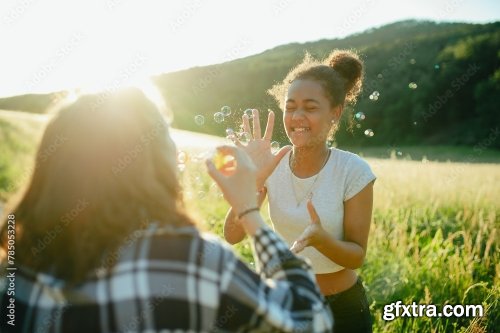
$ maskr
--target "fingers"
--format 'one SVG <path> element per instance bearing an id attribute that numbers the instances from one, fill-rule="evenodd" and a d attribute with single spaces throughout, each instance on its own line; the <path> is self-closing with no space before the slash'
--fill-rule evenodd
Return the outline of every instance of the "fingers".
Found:
<path id="1" fill-rule="evenodd" d="M 221 183 L 222 185 L 224 181 L 224 175 L 218 171 L 213 162 L 209 159 L 208 158 L 205 162 L 209 176 L 217 183 L 219 187 L 221 187 Z"/>
<path id="2" fill-rule="evenodd" d="M 251 132 L 249 120 L 249 118 L 245 113 L 242 117 L 243 125 L 244 132 L 248 133 L 250 136 Z"/>
<path id="3" fill-rule="evenodd" d="M 268 119 L 266 127 L 266 130 L 264 135 L 264 139 L 270 141 L 272 137 L 274 126 L 274 124 L 275 116 L 273 111 L 270 111 L 268 115 Z"/>
<path id="4" fill-rule="evenodd" d="M 305 242 L 303 241 L 298 240 L 294 242 L 290 249 L 293 253 L 297 254 L 304 250 L 305 246 Z"/>
<path id="5" fill-rule="evenodd" d="M 320 220 L 319 216 L 316 211 L 315 207 L 314 207 L 311 199 L 310 198 L 307 202 L 307 207 L 309 214 L 311 218 L 311 223 L 314 224 L 320 224 Z"/>
<path id="6" fill-rule="evenodd" d="M 259 113 L 257 109 L 253 109 L 253 135 L 254 139 L 260 139 L 261 137 L 261 131 L 260 122 Z"/>

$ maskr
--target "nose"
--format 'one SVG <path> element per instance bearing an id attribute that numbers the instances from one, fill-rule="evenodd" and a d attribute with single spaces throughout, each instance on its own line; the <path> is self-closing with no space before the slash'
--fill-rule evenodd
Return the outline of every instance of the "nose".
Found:
<path id="1" fill-rule="evenodd" d="M 302 108 L 298 108 L 293 112 L 292 117 L 293 120 L 297 119 L 301 119 L 304 118 L 305 113 L 303 109 Z"/>

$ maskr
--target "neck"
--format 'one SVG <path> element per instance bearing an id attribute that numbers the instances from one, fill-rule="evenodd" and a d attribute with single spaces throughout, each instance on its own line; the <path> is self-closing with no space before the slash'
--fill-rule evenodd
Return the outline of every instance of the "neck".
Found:
<path id="1" fill-rule="evenodd" d="M 309 177 L 314 175 L 318 173 L 323 167 L 326 164 L 329 153 L 329 149 L 326 144 L 316 146 L 304 147 L 295 147 L 294 145 L 291 155 L 290 166 L 295 175 L 299 177 Z"/>

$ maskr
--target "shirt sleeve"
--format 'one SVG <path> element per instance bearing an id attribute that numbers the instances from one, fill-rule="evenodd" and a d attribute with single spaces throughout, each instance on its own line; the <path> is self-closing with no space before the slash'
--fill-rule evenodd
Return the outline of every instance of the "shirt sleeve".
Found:
<path id="1" fill-rule="evenodd" d="M 222 294 L 217 320 L 217 328 L 222 331 L 235 332 L 257 330 L 261 331 L 300 332 L 331 332 L 333 323 L 332 315 L 329 308 L 315 283 L 315 279 L 310 266 L 304 259 L 298 257 L 291 252 L 283 240 L 266 226 L 259 229 L 252 240 L 257 264 L 257 273 L 253 272 L 243 263 L 236 259 L 226 269 L 221 280 Z"/>
<path id="2" fill-rule="evenodd" d="M 371 182 L 377 179 L 372 171 L 368 163 L 358 156 L 356 154 L 350 161 L 347 172 L 346 185 L 344 195 L 344 201 L 349 200 L 357 194 Z"/>

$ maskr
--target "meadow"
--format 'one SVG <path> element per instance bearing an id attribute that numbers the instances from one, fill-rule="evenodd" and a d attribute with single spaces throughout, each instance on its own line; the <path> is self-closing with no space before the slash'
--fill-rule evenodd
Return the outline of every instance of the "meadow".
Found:
<path id="1" fill-rule="evenodd" d="M 435 149 L 422 147 L 383 147 L 368 149 L 349 149 L 366 157 L 378 178 L 375 184 L 374 209 L 366 261 L 359 272 L 368 291 L 374 323 L 374 332 L 496 332 L 500 326 L 500 255 L 499 251 L 500 175 L 500 153 L 485 148 L 439 147 Z M 0 112 L 0 200 L 7 201 L 29 176 L 33 154 L 45 120 Z M 228 205 L 215 185 L 206 174 L 204 165 L 200 159 L 200 152 L 179 145 L 188 155 L 181 175 L 186 206 L 204 229 L 222 235 L 222 225 Z M 486 312 L 484 317 L 396 318 L 391 321 L 382 320 L 384 305 L 400 300 L 404 304 L 435 304 L 440 311 L 445 304 L 482 304 Z M 248 240 L 234 246 L 241 257 L 252 266 L 253 261 Z M 268 221 L 267 207 L 263 211 Z"/>

